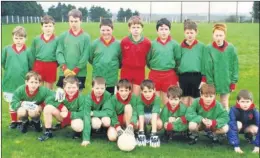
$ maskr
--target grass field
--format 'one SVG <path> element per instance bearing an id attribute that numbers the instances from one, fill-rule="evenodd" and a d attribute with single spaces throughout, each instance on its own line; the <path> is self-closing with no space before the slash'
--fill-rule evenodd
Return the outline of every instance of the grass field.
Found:
<path id="1" fill-rule="evenodd" d="M 91 140 L 91 145 L 85 148 L 80 146 L 80 140 L 73 140 L 64 136 L 71 129 L 69 128 L 55 133 L 56 137 L 43 143 L 38 141 L 36 138 L 42 134 L 30 131 L 26 134 L 22 134 L 18 131 L 8 129 L 9 121 L 8 104 L 2 100 L 2 158 L 42 158 L 57 157 L 61 158 L 74 157 L 129 157 L 155 157 L 159 158 L 170 157 L 208 157 L 206 158 L 215 157 L 246 157 L 258 157 L 259 155 L 252 154 L 253 145 L 248 145 L 242 136 L 241 139 L 241 146 L 245 153 L 244 155 L 235 154 L 232 147 L 225 141 L 223 145 L 212 146 L 209 140 L 202 137 L 196 145 L 189 146 L 186 141 L 174 141 L 167 144 L 162 144 L 160 148 L 156 149 L 153 149 L 149 147 L 138 147 L 130 153 L 122 152 L 117 148 L 116 143 L 109 142 L 104 139 L 96 138 Z M 259 110 L 259 24 L 227 24 L 228 27 L 227 40 L 235 45 L 238 51 L 239 59 L 239 80 L 236 91 L 231 94 L 230 101 L 231 105 L 234 105 L 236 95 L 240 89 L 247 89 L 253 92 L 254 96 L 254 102 Z M 213 24 L 199 24 L 199 32 L 198 39 L 204 43 L 207 44 L 211 42 L 212 36 L 211 38 Z M 11 32 L 16 25 L 2 25 L 2 48 L 12 43 Z M 41 33 L 39 24 L 27 24 L 22 25 L 27 29 L 28 37 L 26 44 L 29 46 L 33 38 L 37 35 Z M 84 30 L 88 32 L 93 40 L 99 37 L 99 28 L 97 23 L 83 23 Z M 171 36 L 180 43 L 183 39 L 183 24 L 172 24 Z M 115 24 L 114 35 L 117 39 L 121 39 L 128 34 L 127 29 L 127 24 Z M 144 35 L 151 39 L 155 39 L 157 36 L 155 26 L 155 24 L 145 24 L 144 29 Z M 91 85 L 90 81 L 91 77 L 92 67 L 88 64 L 88 72 L 86 84 L 87 88 L 82 92 L 85 94 L 90 91 Z M 57 23 L 55 34 L 59 35 L 64 31 L 68 29 L 68 24 L 64 23 Z"/>

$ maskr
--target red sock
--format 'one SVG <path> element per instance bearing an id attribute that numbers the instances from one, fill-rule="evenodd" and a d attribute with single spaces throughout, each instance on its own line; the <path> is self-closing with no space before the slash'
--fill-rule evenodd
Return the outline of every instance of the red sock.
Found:
<path id="1" fill-rule="evenodd" d="M 14 111 L 9 111 L 11 118 L 11 122 L 17 122 L 17 113 Z"/>

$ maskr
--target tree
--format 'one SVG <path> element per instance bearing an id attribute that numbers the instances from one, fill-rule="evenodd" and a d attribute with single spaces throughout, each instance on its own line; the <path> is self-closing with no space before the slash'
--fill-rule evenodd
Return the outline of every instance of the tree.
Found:
<path id="1" fill-rule="evenodd" d="M 138 16 L 141 14 L 139 12 L 135 10 L 135 13 L 134 11 L 133 15 Z"/>
<path id="2" fill-rule="evenodd" d="M 255 22 L 259 22 L 259 18 L 260 10 L 259 11 L 260 7 L 260 1 L 254 1 L 252 9 L 253 9 L 251 13 L 252 17 L 253 17 Z"/>
<path id="3" fill-rule="evenodd" d="M 99 6 L 92 6 L 89 11 L 89 14 L 91 21 L 98 22 L 100 21 L 100 17 L 103 18 L 111 18 L 112 16 L 112 15 L 109 10 L 104 10 L 106 9 Z"/>
<path id="4" fill-rule="evenodd" d="M 124 13 L 125 13 L 123 8 L 120 8 L 117 15 L 117 21 L 120 22 L 124 22 L 124 15 L 125 17 Z"/>
<path id="5" fill-rule="evenodd" d="M 88 16 L 88 11 L 86 7 L 82 8 L 80 8 L 82 7 L 78 8 L 82 13 L 82 14 L 83 17 L 81 18 L 86 19 Z"/>
<path id="6" fill-rule="evenodd" d="M 237 22 L 237 20 L 236 15 L 230 15 L 229 17 L 224 20 L 227 22 Z"/>

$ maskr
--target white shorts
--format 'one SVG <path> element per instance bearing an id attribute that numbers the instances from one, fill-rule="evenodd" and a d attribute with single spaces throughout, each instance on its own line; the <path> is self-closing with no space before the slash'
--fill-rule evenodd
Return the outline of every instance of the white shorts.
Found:
<path id="1" fill-rule="evenodd" d="M 144 116 L 144 122 L 146 125 L 151 124 L 152 113 L 145 113 Z"/>
<path id="2" fill-rule="evenodd" d="M 11 103 L 13 95 L 13 93 L 5 92 L 3 92 L 3 96 L 5 101 L 9 103 Z"/>

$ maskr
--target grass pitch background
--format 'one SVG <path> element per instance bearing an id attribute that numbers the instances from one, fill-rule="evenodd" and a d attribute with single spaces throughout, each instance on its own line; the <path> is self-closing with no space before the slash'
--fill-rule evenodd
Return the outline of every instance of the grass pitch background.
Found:
<path id="1" fill-rule="evenodd" d="M 187 141 L 173 141 L 166 144 L 161 144 L 160 148 L 155 149 L 148 147 L 138 147 L 133 151 L 128 153 L 120 151 L 117 147 L 115 143 L 108 142 L 106 139 L 96 138 L 91 140 L 91 144 L 87 147 L 80 147 L 81 140 L 73 140 L 64 136 L 70 129 L 70 127 L 58 132 L 54 132 L 55 136 L 54 138 L 45 142 L 39 142 L 37 139 L 42 133 L 33 132 L 29 130 L 26 134 L 22 134 L 17 130 L 10 130 L 8 127 L 10 120 L 8 109 L 8 104 L 2 99 L 2 157 L 7 158 L 40 158 L 58 157 L 62 158 L 73 157 L 131 157 L 155 157 L 159 158 L 170 157 L 240 157 L 258 157 L 259 155 L 250 153 L 254 146 L 247 143 L 241 135 L 241 147 L 245 154 L 243 155 L 235 154 L 232 147 L 225 141 L 223 145 L 211 146 L 209 140 L 200 135 L 200 139 L 196 145 L 191 146 L 187 144 Z M 247 89 L 253 92 L 255 104 L 259 110 L 259 24 L 227 24 L 228 28 L 226 40 L 234 44 L 238 51 L 239 61 L 239 81 L 237 85 L 236 91 L 231 94 L 230 101 L 230 105 L 234 105 L 236 96 L 240 89 Z M 212 28 L 213 24 L 202 24 L 204 23 L 198 25 L 199 30 L 197 38 L 204 43 L 207 44 L 212 41 Z M 23 24 L 27 31 L 27 47 L 30 47 L 33 38 L 41 33 L 41 28 L 40 24 Z M 16 25 L 2 25 L 2 48 L 12 43 L 11 32 Z M 99 37 L 99 23 L 83 23 L 82 25 L 84 30 L 90 34 L 92 41 Z M 113 34 L 117 39 L 121 39 L 128 34 L 128 29 L 127 24 L 122 24 L 116 23 L 114 26 L 114 30 Z M 171 35 L 179 43 L 184 39 L 183 30 L 183 24 L 172 24 Z M 145 24 L 144 29 L 144 35 L 153 41 L 157 36 L 155 27 L 155 23 L 151 24 Z M 89 92 L 91 88 L 92 67 L 88 64 L 88 71 L 86 83 L 86 89 L 82 92 L 85 94 Z M 59 35 L 68 29 L 68 23 L 57 23 L 55 26 L 55 34 Z M 147 68 L 146 76 L 149 72 Z"/>

